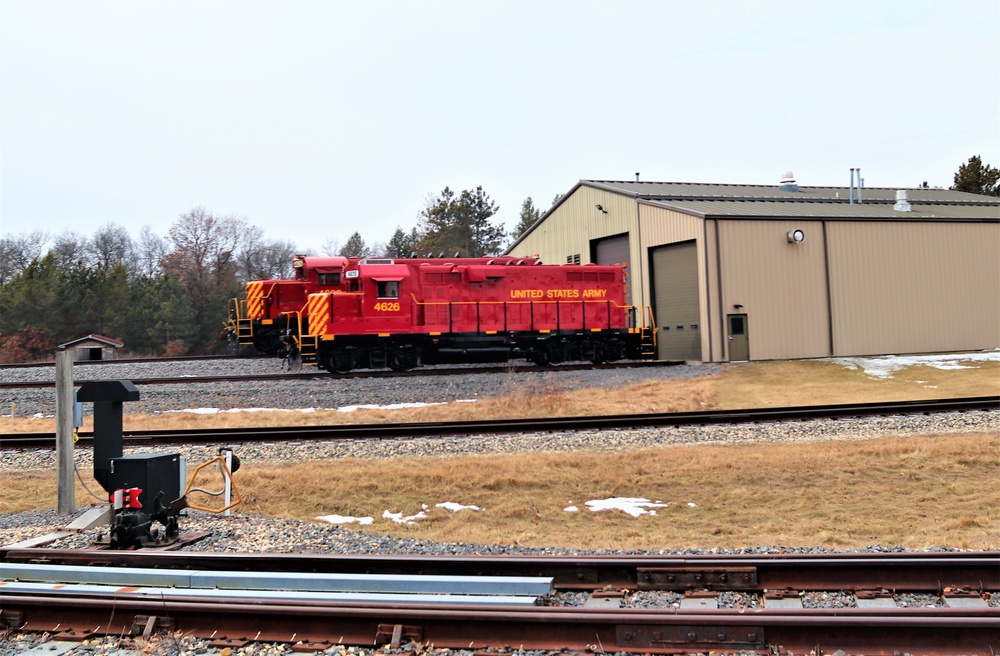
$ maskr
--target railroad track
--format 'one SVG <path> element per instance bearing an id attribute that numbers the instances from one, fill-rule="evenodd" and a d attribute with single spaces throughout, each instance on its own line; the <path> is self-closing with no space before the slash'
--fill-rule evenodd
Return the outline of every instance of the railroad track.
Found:
<path id="1" fill-rule="evenodd" d="M 236 374 L 221 376 L 190 376 L 151 378 L 134 378 L 130 381 L 137 386 L 205 384 L 225 382 L 245 382 L 318 379 L 331 380 L 369 378 L 404 378 L 424 376 L 443 376 L 481 374 L 502 374 L 525 371 L 536 372 L 566 372 L 584 370 L 604 370 L 674 366 L 682 363 L 672 361 L 630 361 L 603 364 L 581 363 L 541 366 L 530 364 L 514 364 L 468 367 L 429 367 L 406 371 L 376 370 L 359 370 L 344 374 L 322 372 L 259 374 L 245 375 Z M 11 389 L 54 388 L 56 383 L 52 380 L 19 382 L 0 382 L 0 389 Z M 86 380 L 75 381 L 75 386 L 81 386 Z M 215 359 L 229 358 L 233 356 L 219 356 Z M 130 361 L 107 361 L 122 363 Z M 279 367 L 276 359 L 275 368 Z"/>
<path id="2" fill-rule="evenodd" d="M 7 581 L 0 602 L 0 621 L 4 626 L 53 633 L 55 639 L 83 640 L 102 635 L 146 635 L 159 631 L 180 632 L 212 640 L 211 646 L 237 648 L 253 642 L 284 642 L 297 651 L 320 650 L 335 644 L 400 647 L 410 642 L 442 648 L 484 650 L 501 648 L 678 654 L 700 652 L 806 653 L 925 654 L 994 654 L 1000 639 L 1000 552 L 711 556 L 458 557 L 274 555 L 255 554 L 119 552 L 0 548 L 0 577 Z M 848 608 L 806 607 L 819 593 L 852 597 Z M 378 589 L 386 596 L 347 598 L 341 588 Z M 733 593 L 757 600 L 752 606 L 724 607 Z M 559 605 L 559 596 L 570 591 L 578 606 Z M 142 588 L 169 580 L 173 592 Z M 923 596 L 934 604 L 914 607 L 911 600 Z"/>
<path id="3" fill-rule="evenodd" d="M 819 406 L 600 416 L 485 420 L 453 422 L 331 425 L 271 428 L 193 429 L 166 431 L 126 431 L 125 446 L 180 444 L 273 442 L 279 441 L 389 439 L 487 434 L 582 430 L 604 430 L 626 428 L 666 426 L 689 426 L 855 418 L 859 417 L 956 412 L 1000 411 L 1000 396 L 861 404 L 844 404 Z M 0 449 L 49 449 L 55 447 L 55 433 L 0 433 Z M 93 433 L 81 433 L 78 446 L 92 446 Z"/>

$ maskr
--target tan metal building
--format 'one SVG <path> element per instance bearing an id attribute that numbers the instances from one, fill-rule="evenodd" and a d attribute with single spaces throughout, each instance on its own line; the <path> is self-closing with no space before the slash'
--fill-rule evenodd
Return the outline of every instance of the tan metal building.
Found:
<path id="1" fill-rule="evenodd" d="M 537 254 L 544 262 L 625 263 L 630 279 L 631 303 L 652 306 L 658 329 L 659 359 L 715 362 L 981 350 L 1000 347 L 1000 198 L 936 189 L 798 187 L 788 173 L 778 186 L 582 180 L 506 251 L 521 256 Z"/>

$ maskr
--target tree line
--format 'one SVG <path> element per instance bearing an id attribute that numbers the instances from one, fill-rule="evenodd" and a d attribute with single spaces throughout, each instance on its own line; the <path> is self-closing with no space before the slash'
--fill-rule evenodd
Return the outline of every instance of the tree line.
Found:
<path id="1" fill-rule="evenodd" d="M 216 339 L 226 317 L 229 299 L 242 296 L 243 285 L 251 279 L 291 278 L 293 255 L 338 255 L 350 257 L 407 257 L 413 255 L 483 256 L 499 254 L 508 243 L 542 216 L 529 196 L 522 205 L 521 220 L 510 235 L 493 220 L 499 208 L 480 187 L 456 193 L 447 187 L 420 212 L 416 226 L 408 230 L 398 227 L 388 242 L 368 245 L 357 231 L 343 243 L 328 241 L 319 253 L 286 240 L 267 240 L 262 229 L 243 218 L 217 215 L 199 206 L 180 216 L 161 237 L 146 225 L 134 239 L 124 227 L 110 222 L 89 237 L 70 230 L 54 237 L 38 230 L 0 238 L 0 362 L 21 362 L 51 359 L 58 344 L 93 333 L 124 341 L 126 350 L 133 355 L 178 355 L 215 353 L 224 346 Z"/>

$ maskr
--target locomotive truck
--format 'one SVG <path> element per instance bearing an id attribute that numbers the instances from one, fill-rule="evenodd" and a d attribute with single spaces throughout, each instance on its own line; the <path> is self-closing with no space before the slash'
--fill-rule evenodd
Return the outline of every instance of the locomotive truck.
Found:
<path id="1" fill-rule="evenodd" d="M 534 258 L 357 258 L 295 256 L 295 280 L 250 281 L 245 301 L 231 301 L 229 322 L 222 336 L 286 358 L 292 371 L 308 363 L 330 372 L 345 373 L 355 368 L 413 369 L 423 364 L 499 362 L 522 358 L 543 366 L 573 360 L 600 362 L 655 357 L 655 331 L 650 308 L 625 303 L 625 269 L 614 265 L 544 265 Z"/>

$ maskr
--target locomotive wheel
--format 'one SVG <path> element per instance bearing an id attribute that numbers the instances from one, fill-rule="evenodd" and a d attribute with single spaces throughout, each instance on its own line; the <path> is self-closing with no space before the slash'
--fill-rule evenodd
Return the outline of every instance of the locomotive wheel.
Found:
<path id="1" fill-rule="evenodd" d="M 334 373 L 342 374 L 350 372 L 354 368 L 355 360 L 353 352 L 343 349 L 335 349 L 330 357 L 328 369 Z"/>
<path id="2" fill-rule="evenodd" d="M 566 357 L 566 350 L 563 344 L 558 342 L 551 342 L 546 347 L 547 357 L 549 364 L 559 364 L 565 361 Z"/>
<path id="3" fill-rule="evenodd" d="M 593 343 L 593 351 L 589 361 L 595 364 L 601 364 L 607 362 L 609 359 L 606 354 L 605 346 L 601 343 Z"/>
<path id="4" fill-rule="evenodd" d="M 420 366 L 420 351 L 415 347 L 403 347 L 395 349 L 391 352 L 389 367 L 394 371 L 410 371 Z"/>

